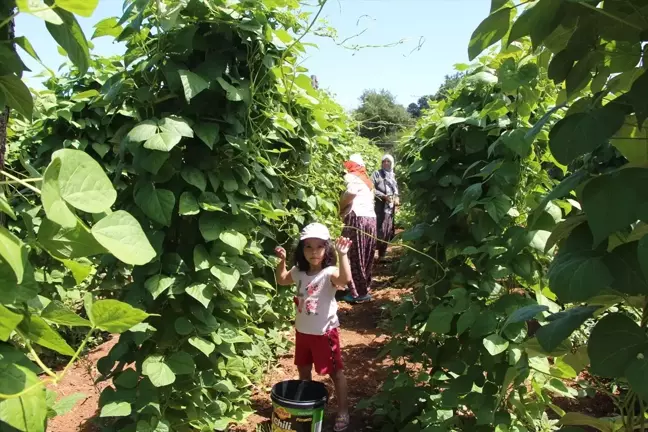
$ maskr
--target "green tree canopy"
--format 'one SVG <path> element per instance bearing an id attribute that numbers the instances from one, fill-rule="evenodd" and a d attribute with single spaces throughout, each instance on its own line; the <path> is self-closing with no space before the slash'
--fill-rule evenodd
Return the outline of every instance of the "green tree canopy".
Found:
<path id="1" fill-rule="evenodd" d="M 411 117 L 403 106 L 397 103 L 393 94 L 383 88 L 381 91 L 371 90 L 365 90 L 360 97 L 361 105 L 354 111 L 354 118 L 360 122 L 360 135 L 373 140 L 383 140 L 387 137 L 398 133 L 411 124 Z"/>

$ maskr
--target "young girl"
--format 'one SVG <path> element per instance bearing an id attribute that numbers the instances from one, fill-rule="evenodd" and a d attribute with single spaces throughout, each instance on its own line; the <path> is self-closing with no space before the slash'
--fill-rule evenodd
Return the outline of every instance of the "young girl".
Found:
<path id="1" fill-rule="evenodd" d="M 351 271 L 347 254 L 352 242 L 347 238 L 339 237 L 333 246 L 327 226 L 314 222 L 303 229 L 295 254 L 295 266 L 286 270 L 286 250 L 278 246 L 275 251 L 280 260 L 276 270 L 276 278 L 279 285 L 297 284 L 297 294 L 296 298 L 297 310 L 295 325 L 296 332 L 295 362 L 301 380 L 311 380 L 313 364 L 317 373 L 321 375 L 329 374 L 334 383 L 336 397 L 338 401 L 338 412 L 336 417 L 334 431 L 338 432 L 346 430 L 349 424 L 349 417 L 347 401 L 347 384 L 343 369 L 338 329 L 337 304 L 335 297 L 336 287 L 344 289 L 351 279 Z M 336 267 L 335 249 L 340 261 L 340 268 Z"/>

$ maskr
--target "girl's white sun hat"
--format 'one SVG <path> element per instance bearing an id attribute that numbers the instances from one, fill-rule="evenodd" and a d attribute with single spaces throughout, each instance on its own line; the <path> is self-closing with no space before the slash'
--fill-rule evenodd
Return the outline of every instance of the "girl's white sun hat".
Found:
<path id="1" fill-rule="evenodd" d="M 330 240 L 330 233 L 327 227 L 320 223 L 313 223 L 304 227 L 302 231 L 300 236 L 300 240 L 311 239 L 320 239 L 326 241 Z"/>

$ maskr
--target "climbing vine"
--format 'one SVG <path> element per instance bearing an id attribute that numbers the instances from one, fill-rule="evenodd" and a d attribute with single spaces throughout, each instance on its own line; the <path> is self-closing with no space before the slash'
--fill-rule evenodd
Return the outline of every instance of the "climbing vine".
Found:
<path id="1" fill-rule="evenodd" d="M 33 121 L 23 118 L 11 119 L 8 164 L 17 174 L 42 173 L 43 189 L 58 174 L 49 161 L 61 154 L 80 154 L 106 170 L 112 192 L 94 199 L 112 199 L 118 207 L 128 211 L 141 228 L 152 251 L 145 263 L 93 258 L 92 250 L 68 251 L 78 234 L 68 229 L 74 217 L 93 229 L 104 221 L 92 216 L 93 207 L 73 216 L 55 201 L 44 202 L 44 212 L 60 229 L 52 234 L 37 225 L 36 237 L 56 246 L 52 258 L 92 263 L 86 278 L 73 281 L 68 277 L 45 280 L 54 299 L 81 285 L 84 291 L 120 300 L 136 311 L 150 315 L 146 322 L 125 330 L 110 353 L 97 364 L 102 380 L 113 381 L 100 395 L 100 415 L 113 430 L 223 430 L 249 415 L 252 385 L 286 343 L 278 330 L 289 324 L 293 311 L 290 293 L 276 290 L 269 254 L 275 246 L 292 240 L 302 225 L 315 219 L 340 229 L 336 203 L 342 188 L 341 163 L 351 152 L 362 151 L 375 163 L 376 149 L 357 137 L 344 111 L 326 93 L 316 89 L 298 60 L 305 47 L 300 40 L 314 18 L 298 11 L 299 3 L 289 0 L 242 1 L 237 3 L 127 0 L 124 15 L 99 21 L 92 37 L 111 37 L 127 45 L 122 58 L 88 58 L 84 66 L 75 62 L 68 73 L 50 79 L 36 95 Z M 48 255 L 40 258 L 48 276 L 57 268 Z M 22 230 L 25 222 L 18 220 L 15 229 Z M 132 242 L 124 232 L 124 245 Z"/>
<path id="2" fill-rule="evenodd" d="M 395 309 L 391 328 L 397 334 L 385 352 L 401 363 L 395 368 L 402 372 L 386 382 L 383 393 L 371 401 L 388 424 L 384 430 L 449 430 L 471 428 L 482 430 L 580 430 L 581 425 L 604 431 L 644 429 L 646 414 L 646 297 L 644 195 L 640 186 L 646 160 L 644 128 L 645 106 L 642 36 L 646 26 L 646 6 L 640 1 L 572 2 L 541 0 L 528 4 L 493 0 L 490 13 L 472 35 L 468 51 L 471 61 L 492 45 L 501 42 L 500 53 L 479 58 L 478 65 L 462 65 L 469 73 L 445 101 L 432 106 L 402 149 L 409 171 L 406 179 L 420 224 L 404 234 L 404 238 L 437 255 L 444 269 L 410 256 L 401 265 L 417 268 L 424 281 L 410 300 Z M 597 419 L 578 412 L 566 412 L 552 402 L 555 395 L 576 398 L 599 392 L 612 399 L 617 409 L 610 418 Z M 415 199 L 433 191 L 433 200 Z M 584 372 L 589 379 L 573 381 Z"/>
<path id="3" fill-rule="evenodd" d="M 548 274 L 551 289 L 566 309 L 561 316 L 571 316 L 570 324 L 562 326 L 561 337 L 592 328 L 585 334 L 590 373 L 597 384 L 613 379 L 611 387 L 599 385 L 600 391 L 607 391 L 617 405 L 618 415 L 608 422 L 568 413 L 561 421 L 565 424 L 593 426 L 600 430 L 643 430 L 646 422 L 646 405 L 648 401 L 646 368 L 648 292 L 646 261 L 645 215 L 642 210 L 645 200 L 640 184 L 646 174 L 645 95 L 646 72 L 642 45 L 647 24 L 648 11 L 644 2 L 634 0 L 598 2 L 558 2 L 544 0 L 528 6 L 516 20 L 502 20 L 496 16 L 512 16 L 511 4 L 503 4 L 483 21 L 473 37 L 474 47 L 494 43 L 498 37 L 485 43 L 484 35 L 490 28 L 508 34 L 504 44 L 529 36 L 535 46 L 551 56 L 547 76 L 562 88 L 560 102 L 564 104 L 559 121 L 550 123 L 549 148 L 557 161 L 570 167 L 569 175 L 546 196 L 539 209 L 553 199 L 567 198 L 579 204 L 579 209 L 554 228 L 552 236 L 560 241 L 559 250 Z M 584 319 L 599 305 L 594 326 L 581 328 Z"/>
<path id="4" fill-rule="evenodd" d="M 542 127 L 533 127 L 542 118 L 551 116 L 559 89 L 547 78 L 546 57 L 531 56 L 528 44 L 516 44 L 496 55 L 484 56 L 478 65 L 467 66 L 466 74 L 444 101 L 434 103 L 399 149 L 406 170 L 400 174 L 406 186 L 415 226 L 403 234 L 403 239 L 439 260 L 437 264 L 416 253 L 406 257 L 400 265 L 402 271 L 416 270 L 420 281 L 411 298 L 394 307 L 388 329 L 396 335 L 382 353 L 396 360 L 395 373 L 384 384 L 383 392 L 370 400 L 381 420 L 392 425 L 382 430 L 548 430 L 552 423 L 545 411 L 554 394 L 574 396 L 559 378 L 575 378 L 580 369 L 581 350 L 571 354 L 568 343 L 556 339 L 547 327 L 537 328 L 546 311 L 559 312 L 555 296 L 547 287 L 545 273 L 556 241 L 550 232 L 574 206 L 564 199 L 549 203 L 541 212 L 533 212 L 565 168 L 556 163 L 548 150 L 548 132 Z"/>
<path id="5" fill-rule="evenodd" d="M 87 295 L 84 299 L 85 310 L 81 316 L 50 296 L 47 287 L 47 270 L 42 261 L 55 262 L 80 285 L 92 271 L 92 260 L 108 259 L 128 265 L 142 265 L 152 261 L 155 253 L 138 221 L 125 210 L 114 210 L 117 192 L 99 163 L 83 152 L 73 149 L 61 149 L 52 153 L 43 163 L 43 172 L 18 173 L 5 165 L 7 138 L 11 139 L 6 122 L 10 113 L 27 122 L 33 117 L 33 101 L 30 92 L 20 79 L 24 66 L 14 47 L 20 46 L 31 55 L 37 57 L 26 37 L 15 38 L 13 32 L 14 4 L 4 2 L 0 13 L 0 106 L 4 119 L 1 125 L 0 142 L 0 211 L 3 223 L 0 230 L 0 424 L 21 431 L 44 431 L 48 418 L 69 411 L 78 400 L 78 395 L 71 395 L 58 401 L 52 389 L 64 378 L 81 354 L 92 335 L 99 330 L 114 333 L 122 333 L 140 324 L 152 315 L 120 301 Z M 73 13 L 84 15 L 92 12 L 91 2 L 86 6 L 63 0 L 55 10 L 41 2 L 19 3 L 19 12 L 38 14 L 54 26 L 48 30 L 67 50 L 71 41 L 58 39 L 60 35 L 72 35 L 78 26 Z M 56 373 L 41 360 L 43 350 L 50 350 L 68 358 L 65 367 Z M 84 328 L 84 337 L 77 347 L 73 347 L 57 332 L 60 327 Z M 81 262 L 80 257 L 92 257 Z"/>

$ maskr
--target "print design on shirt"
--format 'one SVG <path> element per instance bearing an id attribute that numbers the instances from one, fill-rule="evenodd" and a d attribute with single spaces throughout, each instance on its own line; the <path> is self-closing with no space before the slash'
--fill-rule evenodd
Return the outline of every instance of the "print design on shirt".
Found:
<path id="1" fill-rule="evenodd" d="M 325 284 L 325 277 L 315 278 L 306 288 L 306 295 L 309 297 L 306 299 L 305 306 L 307 315 L 317 315 L 317 308 L 319 300 L 316 296 L 318 295 L 323 288 Z"/>

